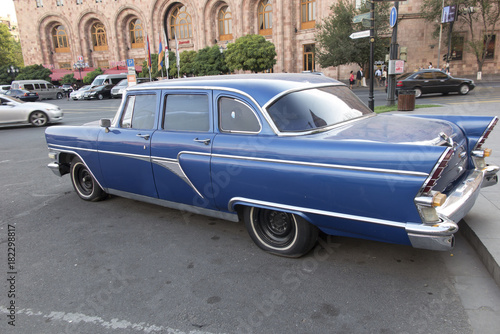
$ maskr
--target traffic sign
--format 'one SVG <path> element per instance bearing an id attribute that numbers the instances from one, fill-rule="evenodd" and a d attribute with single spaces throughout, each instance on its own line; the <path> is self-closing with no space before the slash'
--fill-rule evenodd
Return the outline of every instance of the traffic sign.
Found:
<path id="1" fill-rule="evenodd" d="M 353 21 L 351 22 L 355 23 L 359 23 L 363 21 L 363 19 L 370 19 L 370 12 L 366 12 L 368 13 L 361 14 L 354 16 Z"/>
<path id="2" fill-rule="evenodd" d="M 371 36 L 370 35 L 370 30 L 364 30 L 366 31 L 361 31 L 353 33 L 349 36 L 352 39 L 357 39 L 367 37 Z"/>
<path id="3" fill-rule="evenodd" d="M 392 7 L 390 13 L 390 27 L 392 28 L 396 25 L 398 13 L 397 14 L 397 9 L 394 7 Z"/>

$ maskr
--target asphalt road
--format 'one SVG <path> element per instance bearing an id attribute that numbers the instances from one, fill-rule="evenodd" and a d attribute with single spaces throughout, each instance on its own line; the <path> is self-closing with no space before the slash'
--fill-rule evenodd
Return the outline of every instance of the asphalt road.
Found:
<path id="1" fill-rule="evenodd" d="M 266 254 L 254 245 L 241 223 L 233 223 L 115 197 L 96 203 L 81 201 L 74 192 L 68 175 L 58 178 L 45 166 L 49 163 L 43 129 L 23 126 L 0 128 L 0 309 L 0 333 L 13 333 L 263 333 L 497 333 L 500 326 L 500 291 L 465 239 L 458 235 L 456 248 L 451 252 L 432 252 L 408 247 L 340 237 L 323 237 L 319 245 L 308 255 L 299 259 L 288 259 Z M 111 118 L 119 105 L 119 100 L 91 101 L 61 101 L 53 101 L 65 110 L 64 124 L 78 125 L 101 118 Z M 465 97 L 454 95 L 439 98 L 440 103 L 459 103 L 452 108 L 468 108 L 469 104 L 495 98 L 495 90 L 477 95 L 478 90 Z M 9 233 L 15 240 L 15 281 L 10 281 L 8 241 Z M 11 300 L 15 301 L 15 327 L 9 317 Z M 498 108 L 498 102 L 481 103 L 481 108 Z M 474 94 L 474 101 L 460 104 Z M 15 297 L 7 297 L 14 291 Z"/>

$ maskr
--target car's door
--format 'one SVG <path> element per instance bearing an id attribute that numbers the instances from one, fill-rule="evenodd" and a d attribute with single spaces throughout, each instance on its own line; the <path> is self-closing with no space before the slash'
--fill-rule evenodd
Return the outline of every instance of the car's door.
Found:
<path id="1" fill-rule="evenodd" d="M 434 75 L 436 87 L 435 88 L 436 92 L 442 93 L 446 93 L 450 92 L 454 90 L 453 86 L 453 82 L 450 77 L 446 74 L 442 72 L 438 71 L 433 72 Z"/>
<path id="2" fill-rule="evenodd" d="M 152 197 L 157 197 L 151 165 L 151 139 L 157 125 L 157 113 L 159 102 L 159 92 L 151 91 L 142 91 L 128 96 L 123 106 L 122 112 L 114 127 L 109 128 L 109 131 L 102 131 L 99 136 L 98 143 L 99 157 L 103 179 L 100 184 L 105 188 Z"/>
<path id="3" fill-rule="evenodd" d="M 214 208 L 210 174 L 211 149 L 214 136 L 212 106 L 212 90 L 169 90 L 163 92 L 162 103 L 163 113 L 158 131 L 153 136 L 151 147 L 151 152 L 153 167 L 153 171 L 159 198 L 164 200 L 207 208 Z"/>
<path id="4" fill-rule="evenodd" d="M 415 80 L 416 81 L 415 85 L 421 87 L 422 93 L 432 93 L 435 85 L 435 79 L 432 72 L 424 72 L 416 75 Z"/>
<path id="5" fill-rule="evenodd" d="M 9 101 L 9 100 L 0 97 L 0 123 L 7 123 L 22 122 L 27 120 L 26 113 L 18 108 L 18 103 Z"/>

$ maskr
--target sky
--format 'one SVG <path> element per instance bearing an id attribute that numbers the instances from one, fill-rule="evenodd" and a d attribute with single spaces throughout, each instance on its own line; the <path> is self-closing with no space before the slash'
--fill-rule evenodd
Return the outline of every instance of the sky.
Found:
<path id="1" fill-rule="evenodd" d="M 0 16 L 5 17 L 7 17 L 7 14 L 10 14 L 11 18 L 15 21 L 17 22 L 13 0 L 1 0 L 2 3 L 0 11 Z"/>

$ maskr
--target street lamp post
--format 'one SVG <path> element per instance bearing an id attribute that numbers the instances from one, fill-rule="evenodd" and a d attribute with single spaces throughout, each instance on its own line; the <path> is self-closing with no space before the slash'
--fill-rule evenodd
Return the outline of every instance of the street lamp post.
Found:
<path id="1" fill-rule="evenodd" d="M 77 61 L 73 66 L 74 69 L 79 71 L 80 81 L 82 81 L 82 75 L 81 73 L 83 69 L 89 67 L 88 64 L 81 61 Z"/>
<path id="2" fill-rule="evenodd" d="M 19 74 L 19 69 L 15 67 L 12 64 L 11 66 L 7 68 L 7 73 L 12 76 L 12 81 L 14 80 L 17 74 L 18 72 Z"/>

